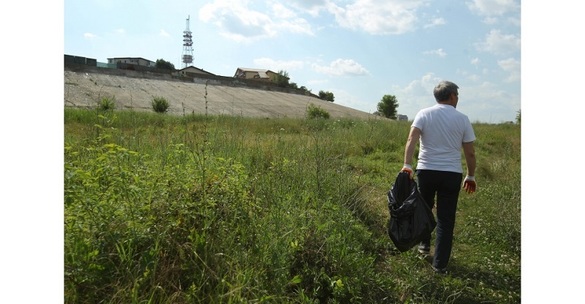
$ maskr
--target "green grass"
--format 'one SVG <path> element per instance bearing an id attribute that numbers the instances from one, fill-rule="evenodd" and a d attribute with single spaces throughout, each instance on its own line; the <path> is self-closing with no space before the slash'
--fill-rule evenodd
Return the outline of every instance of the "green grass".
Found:
<path id="1" fill-rule="evenodd" d="M 475 124 L 478 192 L 473 195 L 461 194 L 455 233 L 455 243 L 448 277 L 433 275 L 428 262 L 419 258 L 414 252 L 397 253 L 386 233 L 388 214 L 386 194 L 401 167 L 404 146 L 410 123 L 381 120 L 321 119 L 258 119 L 239 117 L 197 115 L 175 116 L 133 111 L 96 111 L 65 108 L 64 182 L 65 222 L 65 303 L 520 303 L 520 126 Z"/>

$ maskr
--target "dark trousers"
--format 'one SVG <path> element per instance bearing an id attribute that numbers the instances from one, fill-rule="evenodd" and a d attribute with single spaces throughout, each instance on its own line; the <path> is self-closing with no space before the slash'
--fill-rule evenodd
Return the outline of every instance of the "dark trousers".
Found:
<path id="1" fill-rule="evenodd" d="M 460 192 L 462 180 L 462 173 L 430 170 L 417 170 L 417 177 L 419 190 L 423 198 L 432 210 L 434 206 L 436 197 L 436 214 L 437 220 L 435 246 L 435 251 L 433 259 L 433 266 L 437 268 L 446 268 L 450 258 L 453 241 L 453 235 L 458 197 Z M 430 233 L 426 238 L 423 239 L 422 244 L 430 247 L 431 239 Z"/>

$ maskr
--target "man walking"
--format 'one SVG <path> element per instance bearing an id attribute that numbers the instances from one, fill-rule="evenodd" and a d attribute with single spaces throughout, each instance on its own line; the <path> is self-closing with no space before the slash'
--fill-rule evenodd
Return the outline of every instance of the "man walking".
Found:
<path id="1" fill-rule="evenodd" d="M 416 172 L 420 194 L 432 210 L 436 199 L 436 212 L 437 220 L 435 246 L 435 250 L 432 263 L 432 268 L 435 272 L 443 274 L 447 272 L 447 267 L 451 254 L 457 204 L 462 181 L 461 149 L 463 149 L 467 168 L 467 173 L 462 186 L 468 194 L 476 191 L 475 175 L 476 163 L 474 147 L 475 135 L 471 124 L 467 116 L 455 109 L 459 100 L 458 93 L 459 86 L 449 81 L 441 81 L 434 89 L 433 93 L 437 104 L 419 111 L 414 118 L 405 147 L 403 171 L 408 172 L 413 179 L 412 160 L 416 145 L 420 142 Z M 422 240 L 418 248 L 419 252 L 426 255 L 430 254 L 431 236 L 430 234 Z"/>

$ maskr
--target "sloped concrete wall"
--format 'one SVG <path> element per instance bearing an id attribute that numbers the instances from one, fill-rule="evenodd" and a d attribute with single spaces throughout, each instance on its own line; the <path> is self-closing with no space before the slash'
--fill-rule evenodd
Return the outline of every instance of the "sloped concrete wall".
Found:
<path id="1" fill-rule="evenodd" d="M 207 113 L 211 115 L 231 115 L 247 117 L 291 117 L 300 118 L 305 117 L 307 105 L 312 104 L 320 107 L 329 113 L 332 118 L 349 118 L 382 119 L 374 115 L 309 96 L 243 87 L 238 87 L 215 84 L 211 81 L 207 83 L 178 81 L 171 79 L 154 79 L 102 73 L 97 69 L 74 70 L 64 69 L 64 106 L 69 107 L 77 107 L 94 108 L 99 100 L 104 97 L 115 98 L 116 109 L 128 109 L 152 111 L 151 103 L 154 97 L 164 97 L 170 104 L 169 113 L 178 115 L 195 113 L 204 114 L 207 106 Z"/>

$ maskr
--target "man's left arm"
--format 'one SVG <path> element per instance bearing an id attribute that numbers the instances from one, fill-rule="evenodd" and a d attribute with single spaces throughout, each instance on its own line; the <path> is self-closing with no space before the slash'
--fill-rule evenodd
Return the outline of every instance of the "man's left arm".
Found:
<path id="1" fill-rule="evenodd" d="M 467 174 L 465 178 L 463 187 L 467 193 L 472 193 L 476 191 L 477 185 L 475 179 L 476 160 L 474 146 L 473 142 L 469 142 L 467 143 L 463 143 L 463 150 L 466 162 L 467 168 Z"/>

